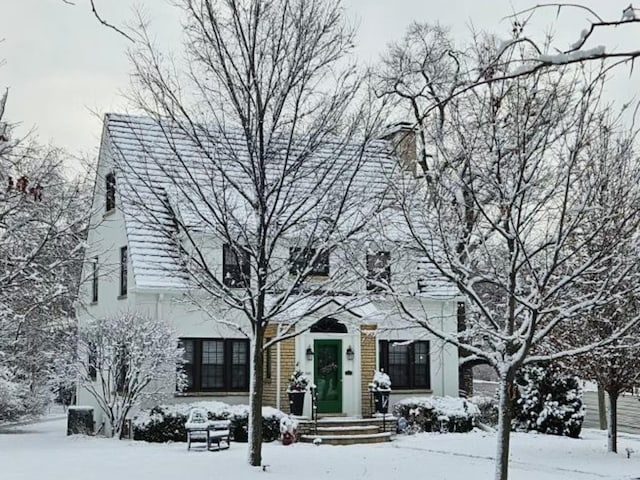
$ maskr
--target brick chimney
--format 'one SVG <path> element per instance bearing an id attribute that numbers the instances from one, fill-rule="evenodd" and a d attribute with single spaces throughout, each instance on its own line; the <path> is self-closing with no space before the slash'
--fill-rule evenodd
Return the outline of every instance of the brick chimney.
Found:
<path id="1" fill-rule="evenodd" d="M 414 126 L 408 122 L 399 122 L 394 124 L 388 125 L 386 133 L 381 137 L 390 143 L 392 150 L 392 154 L 399 159 L 401 167 L 406 171 L 411 173 L 416 177 L 422 174 L 418 167 L 417 158 L 416 132 Z"/>

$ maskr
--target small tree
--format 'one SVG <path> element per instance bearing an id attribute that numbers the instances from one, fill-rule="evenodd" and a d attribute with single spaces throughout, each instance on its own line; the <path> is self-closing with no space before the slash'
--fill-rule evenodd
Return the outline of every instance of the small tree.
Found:
<path id="1" fill-rule="evenodd" d="M 80 386 L 86 389 L 93 397 L 109 422 L 109 431 L 112 435 L 120 437 L 128 414 L 146 399 L 156 400 L 164 394 L 173 393 L 166 390 L 166 385 L 175 385 L 179 391 L 184 388 L 186 379 L 180 368 L 183 362 L 183 349 L 179 347 L 178 338 L 168 326 L 154 319 L 134 313 L 124 313 L 100 319 L 94 319 L 79 328 L 79 358 L 77 365 Z"/>

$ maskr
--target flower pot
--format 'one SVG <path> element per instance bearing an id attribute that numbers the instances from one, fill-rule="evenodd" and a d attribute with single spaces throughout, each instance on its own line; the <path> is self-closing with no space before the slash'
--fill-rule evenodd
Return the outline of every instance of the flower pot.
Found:
<path id="1" fill-rule="evenodd" d="M 289 393 L 289 400 L 290 412 L 292 415 L 301 416 L 303 413 L 305 391 L 293 391 Z"/>
<path id="2" fill-rule="evenodd" d="M 373 391 L 374 399 L 374 405 L 376 413 L 380 413 L 384 414 L 388 413 L 389 401 L 390 391 Z"/>

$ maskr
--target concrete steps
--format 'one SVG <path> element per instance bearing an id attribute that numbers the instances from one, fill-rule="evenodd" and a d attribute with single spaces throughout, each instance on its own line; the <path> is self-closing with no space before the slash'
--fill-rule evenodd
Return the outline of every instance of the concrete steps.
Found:
<path id="1" fill-rule="evenodd" d="M 301 442 L 335 445 L 346 445 L 380 443 L 391 441 L 391 436 L 395 431 L 396 419 L 389 415 L 384 423 L 382 418 L 368 418 L 330 417 L 320 418 L 317 423 L 317 431 L 315 422 L 308 420 L 299 420 L 298 427 L 299 438 Z"/>

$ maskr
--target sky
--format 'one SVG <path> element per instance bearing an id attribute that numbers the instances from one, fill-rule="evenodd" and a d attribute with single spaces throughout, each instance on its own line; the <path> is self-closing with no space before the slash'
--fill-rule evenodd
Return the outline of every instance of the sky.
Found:
<path id="1" fill-rule="evenodd" d="M 42 141 L 65 148 L 73 155 L 96 156 L 100 137 L 102 116 L 106 113 L 128 111 L 123 94 L 128 90 L 130 69 L 127 53 L 130 44 L 126 39 L 99 24 L 91 12 L 89 0 L 73 0 L 73 6 L 61 0 L 0 0 L 0 60 L 4 59 L 4 65 L 0 66 L 0 89 L 9 88 L 9 98 L 4 120 L 19 123 L 19 133 L 33 129 Z M 409 24 L 414 21 L 440 23 L 450 27 L 456 40 L 463 41 L 470 37 L 470 29 L 486 30 L 508 39 L 511 27 L 505 16 L 541 2 L 528 0 L 344 0 L 347 17 L 358 25 L 356 54 L 363 63 L 374 63 L 390 42 L 400 39 Z M 135 23 L 134 8 L 140 10 L 151 23 L 151 29 L 160 45 L 179 53 L 181 28 L 179 13 L 169 0 L 94 0 L 102 17 L 122 28 Z M 588 25 L 586 11 L 566 10 L 556 19 L 556 8 L 550 8 L 536 17 L 528 29 L 530 34 L 541 35 L 553 24 L 559 46 L 566 47 L 579 38 L 580 31 Z M 607 50 L 633 46 L 633 37 L 638 38 L 638 26 L 633 32 L 630 28 L 610 31 L 595 38 L 594 42 L 607 45 Z M 638 92 L 639 76 L 635 75 L 629 80 L 628 71 L 619 75 L 610 90 L 612 97 L 624 101 Z M 619 19 L 629 0 L 586 0 L 581 3 L 592 7 L 607 18 Z"/>

